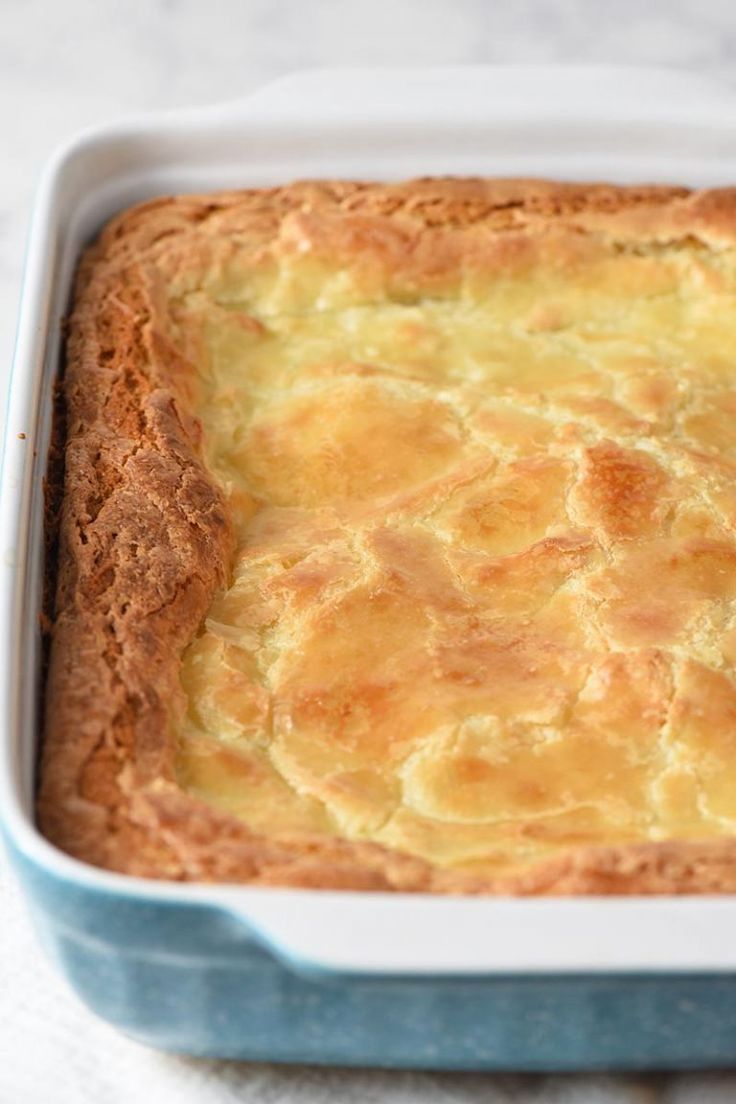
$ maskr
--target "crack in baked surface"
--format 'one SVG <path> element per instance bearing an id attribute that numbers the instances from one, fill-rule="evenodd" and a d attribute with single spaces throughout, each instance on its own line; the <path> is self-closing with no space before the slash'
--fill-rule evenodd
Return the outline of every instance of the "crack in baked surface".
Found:
<path id="1" fill-rule="evenodd" d="M 155 203 L 118 217 L 82 264 L 68 356 L 66 481 L 40 810 L 46 832 L 73 854 L 114 868 L 160 876 L 468 892 L 665 892 L 731 888 L 735 801 L 736 619 L 736 193 L 492 181 L 422 181 L 401 185 L 320 184 Z M 101 656 L 102 692 L 92 704 L 84 688 Z"/>

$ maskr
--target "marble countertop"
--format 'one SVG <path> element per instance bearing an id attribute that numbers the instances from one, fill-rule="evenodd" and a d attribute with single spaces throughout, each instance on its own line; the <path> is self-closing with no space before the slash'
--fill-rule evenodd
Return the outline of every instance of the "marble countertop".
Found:
<path id="1" fill-rule="evenodd" d="M 57 142 L 82 127 L 141 110 L 216 102 L 242 96 L 268 80 L 300 68 L 322 65 L 533 63 L 613 63 L 674 66 L 729 77 L 736 61 L 736 13 L 730 0 L 521 0 L 506 4 L 477 0 L 313 0 L 110 0 L 65 0 L 5 0 L 0 25 L 0 121 L 2 125 L 2 171 L 0 175 L 0 391 L 4 391 L 11 356 L 25 233 L 34 184 L 43 161 Z M 130 1042 L 85 1012 L 39 952 L 4 858 L 0 859 L 0 1101 L 126 1104 L 144 1091 L 155 1104 L 223 1104 L 238 1101 L 330 1104 L 334 1101 L 481 1104 L 634 1104 L 725 1104 L 736 1099 L 736 1073 L 613 1077 L 452 1075 L 323 1070 L 187 1060 L 160 1055 Z"/>

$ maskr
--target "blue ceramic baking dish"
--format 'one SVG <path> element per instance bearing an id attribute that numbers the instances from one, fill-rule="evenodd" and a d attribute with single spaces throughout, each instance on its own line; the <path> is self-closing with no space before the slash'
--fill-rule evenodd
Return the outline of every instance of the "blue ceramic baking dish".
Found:
<path id="1" fill-rule="evenodd" d="M 5 837 L 41 940 L 81 998 L 99 1015 L 143 1042 L 171 1051 L 257 1060 L 473 1070 L 646 1069 L 736 1065 L 736 899 L 461 899 L 149 882 L 99 871 L 58 852 L 39 835 L 32 820 L 39 696 L 43 481 L 63 317 L 76 256 L 105 218 L 130 203 L 154 193 L 267 183 L 308 176 L 396 177 L 445 172 L 715 183 L 736 182 L 735 98 L 732 92 L 693 78 L 640 71 L 467 69 L 364 72 L 314 72 L 287 79 L 236 105 L 150 117 L 80 136 L 55 156 L 42 180 L 33 220 L 6 425 L 0 508 L 0 812 Z"/>

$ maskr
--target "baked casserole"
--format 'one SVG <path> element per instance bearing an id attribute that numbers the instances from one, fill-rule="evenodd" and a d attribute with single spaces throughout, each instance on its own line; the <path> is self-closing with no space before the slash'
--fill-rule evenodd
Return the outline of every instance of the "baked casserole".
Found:
<path id="1" fill-rule="evenodd" d="M 55 581 L 38 815 L 46 836 L 79 859 L 121 872 L 154 877 L 356 889 L 476 893 L 731 893 L 736 884 L 736 192 L 502 180 L 428 179 L 399 184 L 320 183 L 151 201 L 117 216 L 81 260 L 68 336 L 64 382 L 63 489 L 50 575 Z"/>

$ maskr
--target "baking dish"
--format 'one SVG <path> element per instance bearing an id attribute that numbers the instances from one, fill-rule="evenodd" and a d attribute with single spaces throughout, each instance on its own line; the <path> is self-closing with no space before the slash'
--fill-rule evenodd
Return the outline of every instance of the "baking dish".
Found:
<path id="1" fill-rule="evenodd" d="M 3 544 L 0 579 L 1 760 L 0 799 L 5 833 L 42 940 L 85 1002 L 134 1037 L 170 1050 L 238 1058 L 469 1069 L 654 1068 L 733 1064 L 736 1053 L 736 901 L 728 898 L 542 900 L 462 899 L 146 882 L 98 871 L 55 851 L 32 827 L 32 795 L 40 661 L 39 615 L 42 567 L 42 483 L 50 429 L 52 391 L 73 264 L 82 245 L 114 210 L 155 193 L 277 182 L 304 176 L 386 178 L 446 172 L 717 185 L 736 181 L 736 153 L 731 136 L 736 99 L 731 90 L 685 75 L 607 70 L 460 70 L 313 72 L 286 79 L 237 104 L 150 117 L 83 135 L 58 153 L 43 176 L 33 221 L 7 420 L 1 508 Z"/>

